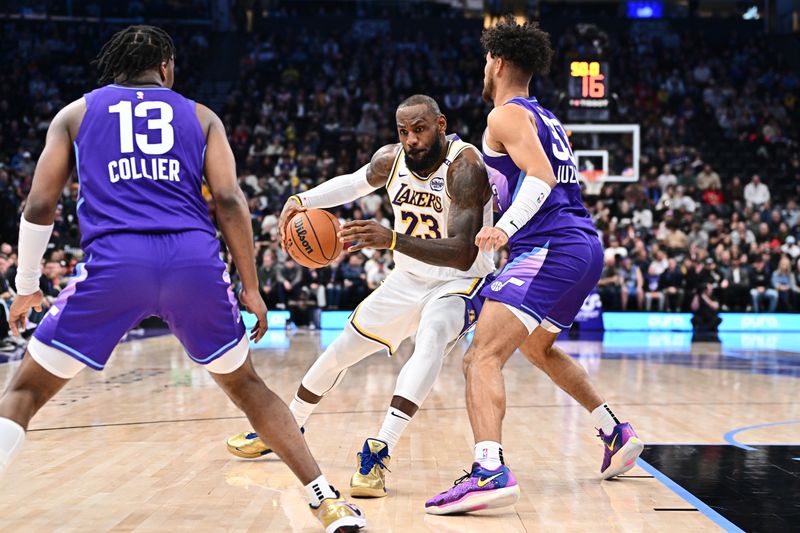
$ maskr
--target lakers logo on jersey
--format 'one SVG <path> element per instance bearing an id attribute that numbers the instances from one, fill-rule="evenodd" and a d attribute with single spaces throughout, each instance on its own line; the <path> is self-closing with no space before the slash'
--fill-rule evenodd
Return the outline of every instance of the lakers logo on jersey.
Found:
<path id="1" fill-rule="evenodd" d="M 399 183 L 399 188 L 392 200 L 393 204 L 399 206 L 408 205 L 425 208 L 431 208 L 438 213 L 443 212 L 443 205 L 441 196 L 433 193 L 411 189 L 407 183 Z M 442 183 L 442 189 L 444 185 L 442 178 L 438 178 Z"/>
<path id="2" fill-rule="evenodd" d="M 394 230 L 419 239 L 447 239 L 448 220 L 451 198 L 448 188 L 448 175 L 449 163 L 456 160 L 462 151 L 476 148 L 456 138 L 449 137 L 445 161 L 428 176 L 415 175 L 406 165 L 403 150 L 399 151 L 391 171 L 386 187 L 394 212 Z M 394 252 L 394 258 L 397 269 L 429 278 L 450 279 L 454 277 L 483 277 L 494 269 L 491 254 L 479 254 L 472 268 L 467 272 L 426 264 L 399 252 Z M 492 225 L 491 201 L 484 206 L 484 225 Z"/>

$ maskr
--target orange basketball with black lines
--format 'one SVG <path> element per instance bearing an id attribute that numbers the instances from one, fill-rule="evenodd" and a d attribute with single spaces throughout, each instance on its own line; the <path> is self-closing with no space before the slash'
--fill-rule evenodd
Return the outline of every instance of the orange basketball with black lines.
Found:
<path id="1" fill-rule="evenodd" d="M 294 260 L 301 265 L 310 268 L 322 268 L 329 264 L 341 254 L 343 246 L 337 236 L 340 226 L 337 218 L 329 212 L 319 209 L 309 209 L 295 215 L 286 228 L 284 244 L 287 251 Z"/>

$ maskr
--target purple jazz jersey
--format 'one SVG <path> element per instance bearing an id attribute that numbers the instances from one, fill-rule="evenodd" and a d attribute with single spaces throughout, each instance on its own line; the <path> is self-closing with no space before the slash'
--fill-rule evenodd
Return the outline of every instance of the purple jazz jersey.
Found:
<path id="1" fill-rule="evenodd" d="M 603 251 L 591 218 L 582 202 L 577 170 L 565 131 L 556 117 L 533 98 L 514 97 L 506 105 L 520 105 L 530 112 L 535 121 L 539 139 L 553 169 L 557 184 L 537 214 L 509 239 L 510 255 L 507 265 L 494 281 L 483 288 L 482 295 L 526 311 L 540 322 L 547 320 L 561 329 L 568 328 L 588 295 L 597 283 L 602 269 Z M 508 155 L 495 153 L 484 146 L 484 158 L 498 209 L 501 214 L 511 205 L 525 176 Z"/>
<path id="2" fill-rule="evenodd" d="M 79 187 L 78 212 L 82 237 L 81 244 L 84 250 L 93 239 L 103 235 L 123 232 L 154 233 L 199 230 L 215 236 L 215 230 L 208 216 L 206 203 L 201 194 L 204 155 L 206 144 L 204 133 L 196 116 L 196 103 L 166 88 L 127 88 L 110 85 L 84 95 L 86 111 L 74 144 Z"/>
<path id="3" fill-rule="evenodd" d="M 35 332 L 36 338 L 98 370 L 102 369 L 119 340 L 144 318 L 159 315 L 181 342 L 192 359 L 205 364 L 226 353 L 242 339 L 244 329 L 223 261 L 219 257 L 220 251 L 201 191 L 205 138 L 195 114 L 195 104 L 168 89 L 130 89 L 108 85 L 85 96 L 87 109 L 74 147 L 80 183 L 79 218 L 82 234 L 82 246 L 88 259 L 82 272 L 63 290 Z"/>

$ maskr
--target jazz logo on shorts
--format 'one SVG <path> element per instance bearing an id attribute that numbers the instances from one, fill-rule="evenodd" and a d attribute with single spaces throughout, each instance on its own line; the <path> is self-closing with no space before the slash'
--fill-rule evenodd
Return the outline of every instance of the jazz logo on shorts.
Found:
<path id="1" fill-rule="evenodd" d="M 502 282 L 498 280 L 493 282 L 490 287 L 493 292 L 498 292 L 504 288 L 509 283 L 513 285 L 518 287 L 523 286 L 525 282 L 515 277 L 512 277 L 507 280 L 508 281 Z"/>

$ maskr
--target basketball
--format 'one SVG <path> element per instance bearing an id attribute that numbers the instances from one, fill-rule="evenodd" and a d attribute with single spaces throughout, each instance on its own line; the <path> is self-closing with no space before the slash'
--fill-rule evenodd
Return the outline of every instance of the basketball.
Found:
<path id="1" fill-rule="evenodd" d="M 318 268 L 325 267 L 342 253 L 343 244 L 338 240 L 337 234 L 340 228 L 337 218 L 327 211 L 319 209 L 308 209 L 307 211 L 299 213 L 289 222 L 285 236 L 284 244 L 288 253 L 297 263 L 308 268 Z"/>

